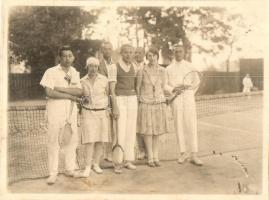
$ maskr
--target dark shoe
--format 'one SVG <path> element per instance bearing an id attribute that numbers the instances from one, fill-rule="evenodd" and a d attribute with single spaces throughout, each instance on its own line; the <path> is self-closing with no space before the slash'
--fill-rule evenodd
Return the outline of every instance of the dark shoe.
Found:
<path id="1" fill-rule="evenodd" d="M 155 163 L 152 161 L 151 161 L 147 163 L 149 167 L 155 167 Z"/>
<path id="2" fill-rule="evenodd" d="M 154 163 L 156 167 L 160 167 L 161 166 L 159 161 L 154 161 Z"/>

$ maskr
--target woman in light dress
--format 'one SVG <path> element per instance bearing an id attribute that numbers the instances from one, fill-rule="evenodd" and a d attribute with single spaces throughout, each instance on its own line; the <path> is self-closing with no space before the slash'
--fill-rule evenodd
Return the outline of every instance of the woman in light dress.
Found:
<path id="1" fill-rule="evenodd" d="M 82 120 L 83 124 L 82 139 L 82 144 L 86 144 L 86 167 L 84 171 L 78 175 L 80 177 L 88 177 L 91 171 L 91 167 L 96 173 L 100 174 L 103 172 L 99 164 L 101 158 L 103 153 L 103 142 L 110 142 L 109 127 L 108 99 L 108 79 L 104 76 L 98 73 L 99 60 L 93 57 L 87 58 L 86 66 L 88 74 L 81 79 L 81 83 L 83 91 L 83 96 L 89 96 L 89 101 L 91 106 L 89 110 L 82 108 Z"/>
<path id="2" fill-rule="evenodd" d="M 151 167 L 159 167 L 160 165 L 158 153 L 159 139 L 160 135 L 170 132 L 169 127 L 168 115 L 165 100 L 164 90 L 165 80 L 165 69 L 158 65 L 159 51 L 155 48 L 150 48 L 147 53 L 146 56 L 148 63 L 142 70 L 138 71 L 137 78 L 137 93 L 139 100 L 138 116 L 137 127 L 137 132 L 143 136 L 146 147 L 148 158 L 148 165 Z"/>

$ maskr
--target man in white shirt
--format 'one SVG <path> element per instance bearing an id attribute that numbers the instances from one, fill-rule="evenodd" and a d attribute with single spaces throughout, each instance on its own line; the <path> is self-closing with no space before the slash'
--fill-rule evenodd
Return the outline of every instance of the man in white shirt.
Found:
<path id="1" fill-rule="evenodd" d="M 99 73 L 107 77 L 108 78 L 109 69 L 115 67 L 115 64 L 112 59 L 112 55 L 113 47 L 111 43 L 107 41 L 104 41 L 101 46 L 101 50 L 103 59 L 100 60 L 100 64 L 98 70 Z M 104 146 L 104 159 L 108 161 L 112 161 L 112 144 L 110 143 L 106 143 Z M 110 124 L 112 124 L 112 120 L 110 120 Z M 111 129 L 112 131 L 112 126 Z"/>
<path id="2" fill-rule="evenodd" d="M 183 79 L 185 75 L 189 72 L 195 70 L 190 62 L 184 60 L 184 49 L 183 45 L 178 44 L 174 46 L 174 59 L 172 63 L 167 67 L 166 72 L 166 82 L 165 89 L 169 94 L 176 93 L 180 93 L 173 102 L 171 106 L 172 108 L 175 125 L 175 129 L 177 137 L 177 141 L 179 145 L 179 152 L 178 163 L 183 164 L 189 157 L 186 151 L 190 151 L 190 163 L 200 166 L 204 163 L 197 157 L 198 148 L 197 133 L 197 119 L 195 97 L 194 98 L 195 92 L 193 89 L 183 90 Z M 194 81 L 200 81 L 199 79 Z"/>
<path id="3" fill-rule="evenodd" d="M 253 86 L 253 84 L 249 74 L 246 74 L 246 75 L 243 80 L 243 82 L 242 82 L 244 87 L 243 88 L 243 93 L 249 94 L 251 90 L 251 89 Z"/>
<path id="4" fill-rule="evenodd" d="M 59 50 L 60 64 L 54 67 L 47 69 L 42 78 L 40 84 L 45 88 L 45 92 L 47 97 L 47 105 L 48 131 L 48 155 L 49 173 L 49 177 L 46 182 L 49 184 L 54 184 L 57 178 L 58 171 L 59 153 L 60 146 L 59 145 L 59 134 L 61 130 L 66 122 L 70 114 L 71 120 L 72 136 L 70 142 L 63 149 L 65 153 L 65 167 L 66 169 L 65 174 L 69 176 L 74 176 L 74 172 L 76 165 L 76 149 L 78 144 L 77 123 L 77 107 L 75 103 L 71 113 L 71 101 L 78 101 L 78 97 L 82 95 L 82 89 L 81 89 L 79 73 L 71 66 L 74 60 L 74 57 L 70 46 L 62 46 Z"/>
<path id="5" fill-rule="evenodd" d="M 101 47 L 102 59 L 100 61 L 100 65 L 98 69 L 98 72 L 103 75 L 107 77 L 108 77 L 108 71 L 110 67 L 110 66 L 115 64 L 112 59 L 112 54 L 113 48 L 111 43 L 107 41 L 106 41 L 102 43 Z"/>
<path id="6" fill-rule="evenodd" d="M 137 47 L 135 51 L 134 61 L 135 69 L 136 67 L 136 72 L 137 72 L 142 69 L 143 69 L 145 64 L 144 59 L 145 55 L 145 51 L 143 47 Z"/>

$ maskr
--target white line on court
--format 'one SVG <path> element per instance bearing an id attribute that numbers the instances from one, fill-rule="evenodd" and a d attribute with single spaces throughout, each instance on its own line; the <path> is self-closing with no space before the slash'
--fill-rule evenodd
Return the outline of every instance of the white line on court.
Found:
<path id="1" fill-rule="evenodd" d="M 238 132 L 247 133 L 251 133 L 254 131 L 250 131 L 234 128 L 232 128 L 225 126 L 218 125 L 210 123 L 199 121 L 198 123 L 199 125 L 203 125 L 205 126 L 217 128 L 221 129 L 225 129 L 231 131 Z"/>

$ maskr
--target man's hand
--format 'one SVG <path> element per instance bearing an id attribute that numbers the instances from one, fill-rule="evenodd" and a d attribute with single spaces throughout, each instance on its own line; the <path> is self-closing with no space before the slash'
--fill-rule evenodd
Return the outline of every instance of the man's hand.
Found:
<path id="1" fill-rule="evenodd" d="M 80 98 L 76 97 L 77 96 L 70 95 L 70 98 L 69 99 L 75 102 L 80 102 Z"/>
<path id="2" fill-rule="evenodd" d="M 118 119 L 119 117 L 119 111 L 118 106 L 114 106 L 116 107 L 112 108 L 112 116 L 114 119 Z"/>
<path id="3" fill-rule="evenodd" d="M 183 84 L 176 86 L 172 91 L 173 93 L 177 93 L 178 94 L 182 93 L 185 88 Z"/>

